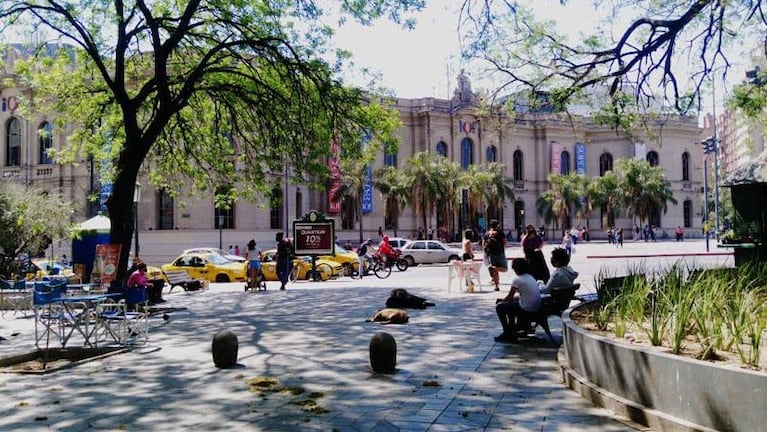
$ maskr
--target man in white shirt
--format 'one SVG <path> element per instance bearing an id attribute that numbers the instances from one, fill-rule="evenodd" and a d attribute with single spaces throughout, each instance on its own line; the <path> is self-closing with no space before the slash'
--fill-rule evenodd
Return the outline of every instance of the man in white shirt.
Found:
<path id="1" fill-rule="evenodd" d="M 514 258 L 511 266 L 517 276 L 513 279 L 510 290 L 507 296 L 496 301 L 496 311 L 504 332 L 494 339 L 498 342 L 516 342 L 517 338 L 516 332 L 518 324 L 531 321 L 540 309 L 541 305 L 541 295 L 538 283 L 529 273 L 529 263 L 523 258 Z"/>

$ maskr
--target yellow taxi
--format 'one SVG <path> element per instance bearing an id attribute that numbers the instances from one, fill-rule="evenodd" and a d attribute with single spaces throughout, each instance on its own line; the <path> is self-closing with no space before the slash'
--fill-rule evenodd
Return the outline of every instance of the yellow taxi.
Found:
<path id="1" fill-rule="evenodd" d="M 35 258 L 21 265 L 20 271 L 25 274 L 25 280 L 42 280 L 44 281 L 56 279 L 66 279 L 68 283 L 81 283 L 79 275 L 75 274 L 70 266 L 54 261 L 49 258 Z"/>
<path id="2" fill-rule="evenodd" d="M 341 264 L 343 267 L 343 275 L 349 275 L 349 270 L 353 264 L 358 262 L 358 257 L 356 253 L 345 248 L 338 244 L 335 244 L 335 255 L 324 255 L 318 256 L 318 259 L 321 259 L 330 261 L 334 261 Z"/>
<path id="3" fill-rule="evenodd" d="M 344 271 L 343 265 L 337 262 L 317 257 L 315 264 L 320 280 L 324 281 L 342 275 Z M 307 280 L 312 268 L 312 259 L 308 255 L 294 258 L 290 280 Z M 271 249 L 262 253 L 262 270 L 263 278 L 267 281 L 279 281 L 276 270 L 276 249 Z"/>
<path id="4" fill-rule="evenodd" d="M 219 254 L 209 253 L 185 253 L 176 258 L 172 263 L 162 265 L 162 271 L 172 271 L 185 270 L 193 279 L 203 279 L 212 282 L 243 282 L 247 280 L 246 271 L 247 262 L 233 262 L 228 260 Z"/>

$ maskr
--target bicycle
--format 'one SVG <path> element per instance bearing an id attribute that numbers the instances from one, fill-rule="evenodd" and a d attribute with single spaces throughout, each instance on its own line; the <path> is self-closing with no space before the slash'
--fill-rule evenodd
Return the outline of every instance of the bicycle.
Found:
<path id="1" fill-rule="evenodd" d="M 392 271 L 393 263 L 389 264 L 389 261 L 385 259 L 385 258 L 378 254 L 374 254 L 371 260 L 371 264 L 372 270 L 378 278 L 383 279 L 388 278 Z"/>

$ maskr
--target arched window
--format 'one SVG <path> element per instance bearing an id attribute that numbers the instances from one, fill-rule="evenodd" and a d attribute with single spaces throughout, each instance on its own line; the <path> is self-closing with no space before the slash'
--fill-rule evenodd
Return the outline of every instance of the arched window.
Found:
<path id="1" fill-rule="evenodd" d="M 20 122 L 17 118 L 13 117 L 7 122 L 6 137 L 6 166 L 20 166 L 21 152 Z"/>
<path id="2" fill-rule="evenodd" d="M 523 159 L 523 153 L 519 150 L 515 150 L 513 154 L 513 178 L 515 182 L 515 187 L 517 187 L 517 182 L 524 182 Z"/>
<path id="3" fill-rule="evenodd" d="M 392 166 L 396 167 L 397 165 L 397 154 L 395 153 L 386 153 L 384 156 L 384 162 L 385 166 Z"/>
<path id="4" fill-rule="evenodd" d="M 570 155 L 568 151 L 562 151 L 560 157 L 560 173 L 563 175 L 567 175 L 569 174 L 571 169 L 570 166 Z"/>
<path id="5" fill-rule="evenodd" d="M 296 219 L 301 219 L 303 216 L 303 197 L 302 192 L 300 188 L 297 188 L 295 194 L 295 215 Z"/>
<path id="6" fill-rule="evenodd" d="M 497 149 L 495 146 L 491 145 L 486 150 L 486 161 L 489 162 L 497 162 Z"/>
<path id="7" fill-rule="evenodd" d="M 525 204 L 522 200 L 518 200 L 514 202 L 514 215 L 515 219 L 514 224 L 515 228 L 524 228 L 526 224 L 525 221 Z"/>
<path id="8" fill-rule="evenodd" d="M 270 229 L 278 229 L 282 228 L 283 214 L 283 195 L 281 190 L 278 186 L 271 190 L 270 203 Z"/>
<path id="9" fill-rule="evenodd" d="M 690 181 L 690 157 L 689 153 L 685 151 L 686 152 L 683 152 L 681 160 L 682 160 L 682 180 L 685 181 Z"/>
<path id="10" fill-rule="evenodd" d="M 53 163 L 52 159 L 49 154 L 49 150 L 52 148 L 53 140 L 53 128 L 50 122 L 45 121 L 41 124 L 38 131 L 39 139 L 39 164 L 51 164 Z"/>
<path id="11" fill-rule="evenodd" d="M 466 168 L 473 164 L 473 145 L 472 141 L 468 138 L 464 138 L 461 143 L 461 167 Z"/>
<path id="12" fill-rule="evenodd" d="M 692 200 L 686 199 L 683 203 L 683 218 L 684 228 L 688 228 L 692 227 Z"/>
<path id="13" fill-rule="evenodd" d="M 157 201 L 158 209 L 157 213 L 158 217 L 157 229 L 164 230 L 174 228 L 174 201 L 171 195 L 164 189 L 157 192 Z"/>
<path id="14" fill-rule="evenodd" d="M 647 162 L 651 165 L 650 166 L 654 167 L 659 165 L 659 156 L 657 152 L 655 151 L 651 151 L 647 153 L 646 158 Z"/>
<path id="15" fill-rule="evenodd" d="M 436 152 L 440 155 L 444 157 L 447 157 L 447 144 L 443 141 L 441 141 L 437 143 L 436 148 Z"/>
<path id="16" fill-rule="evenodd" d="M 599 162 L 600 176 L 604 176 L 607 171 L 612 171 L 613 167 L 613 156 L 609 153 L 603 153 L 600 157 Z"/>

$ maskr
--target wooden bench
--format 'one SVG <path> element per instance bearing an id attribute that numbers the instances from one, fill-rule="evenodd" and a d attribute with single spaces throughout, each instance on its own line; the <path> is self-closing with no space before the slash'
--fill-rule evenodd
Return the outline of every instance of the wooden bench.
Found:
<path id="1" fill-rule="evenodd" d="M 569 308 L 570 304 L 574 298 L 576 291 L 580 288 L 580 284 L 577 283 L 569 287 L 552 290 L 550 294 L 543 294 L 542 299 L 541 308 L 532 320 L 536 324 L 541 326 L 553 344 L 555 342 L 548 323 L 549 316 L 554 316 L 561 317 L 562 313 Z"/>
<path id="2" fill-rule="evenodd" d="M 192 291 L 197 291 L 206 288 L 208 284 L 207 280 L 193 278 L 184 270 L 175 270 L 171 271 L 163 271 L 166 280 L 170 286 L 169 294 L 175 286 L 179 286 L 187 292 Z"/>

